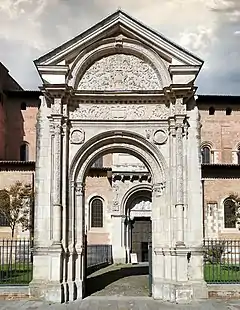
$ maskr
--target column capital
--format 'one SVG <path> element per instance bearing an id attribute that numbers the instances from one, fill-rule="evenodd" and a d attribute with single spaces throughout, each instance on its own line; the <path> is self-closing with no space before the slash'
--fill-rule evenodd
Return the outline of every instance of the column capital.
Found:
<path id="1" fill-rule="evenodd" d="M 184 98 L 180 97 L 181 98 L 176 98 L 175 101 L 175 115 L 181 116 L 185 116 L 186 114 L 186 105 L 184 101 Z"/>
<path id="2" fill-rule="evenodd" d="M 51 105 L 51 114 L 58 115 L 60 114 L 61 116 L 62 112 L 62 97 L 55 97 L 54 96 L 53 101 Z"/>
<path id="3" fill-rule="evenodd" d="M 159 183 L 153 184 L 152 189 L 153 189 L 153 193 L 154 193 L 156 197 L 158 197 L 162 196 L 166 186 L 166 182 L 163 182 Z"/>
<path id="4" fill-rule="evenodd" d="M 84 191 L 84 184 L 82 182 L 78 181 L 76 182 L 75 183 L 75 190 L 76 196 L 82 196 Z"/>

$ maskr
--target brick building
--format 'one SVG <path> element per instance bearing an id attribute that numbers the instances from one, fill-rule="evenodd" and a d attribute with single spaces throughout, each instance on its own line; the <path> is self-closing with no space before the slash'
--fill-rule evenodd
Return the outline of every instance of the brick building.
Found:
<path id="1" fill-rule="evenodd" d="M 240 234 L 237 223 L 228 223 L 226 219 L 229 213 L 227 204 L 224 209 L 224 204 L 232 193 L 240 195 L 240 129 L 239 125 L 240 115 L 240 96 L 206 95 L 199 95 L 197 101 L 202 125 L 201 130 L 202 183 L 203 187 L 204 219 L 204 237 L 239 238 Z M 26 91 L 11 77 L 7 69 L 1 63 L 0 68 L 0 144 L 0 188 L 7 188 L 16 181 L 30 183 L 34 182 L 36 135 L 36 121 L 39 102 L 40 91 Z M 112 155 L 106 155 L 103 160 L 98 160 L 91 170 L 86 181 L 86 202 L 90 206 L 94 197 L 103 197 L 106 204 L 112 200 L 112 183 L 109 177 L 109 173 L 112 169 L 113 162 Z M 104 216 L 104 229 L 90 227 L 88 234 L 88 243 L 110 244 L 111 240 L 109 232 L 110 221 L 106 212 Z M 1 218 L 0 237 L 10 236 L 10 231 L 3 218 Z M 20 228 L 16 236 L 22 236 Z"/>
<path id="2" fill-rule="evenodd" d="M 240 234 L 237 221 L 229 223 L 226 218 L 236 211 L 235 205 L 231 209 L 228 198 L 232 193 L 240 195 L 240 127 L 239 123 L 240 117 L 240 96 L 199 95 L 196 101 L 200 112 L 201 132 L 201 141 L 200 152 L 202 159 L 202 185 L 204 212 L 203 224 L 205 237 L 239 238 Z M 29 183 L 34 183 L 36 137 L 36 122 L 41 92 L 24 90 L 11 76 L 4 65 L 0 62 L 0 188 L 7 188 L 17 180 Z M 110 154 L 104 156 L 97 161 L 90 170 L 86 180 L 86 216 L 88 220 L 88 243 L 111 244 L 111 222 L 108 210 L 114 199 L 114 184 L 113 177 L 130 175 L 132 171 L 125 171 L 124 166 L 129 168 L 128 161 L 117 164 L 118 159 Z M 102 219 L 95 225 L 91 215 L 91 207 L 95 198 L 103 199 L 104 203 Z M 10 232 L 4 219 L 0 218 L 0 237 L 9 236 Z M 149 173 L 145 171 L 141 172 L 137 171 L 142 164 L 138 163 L 136 173 L 142 175 Z M 21 229 L 16 232 L 16 236 L 22 236 Z"/>
<path id="3" fill-rule="evenodd" d="M 24 91 L 11 77 L 3 66 L 1 75 L 0 144 L 0 188 L 8 187 L 16 180 L 35 183 L 34 242 L 35 247 L 33 280 L 30 285 L 31 295 L 53 301 L 61 301 L 64 295 L 71 299 L 82 298 L 84 278 L 81 270 L 85 270 L 84 247 L 85 234 L 89 245 L 111 245 L 114 262 L 131 262 L 131 253 L 136 253 L 138 261 L 148 261 L 148 243 L 152 241 L 153 297 L 173 301 L 207 297 L 202 268 L 202 237 L 217 238 L 239 238 L 238 221 L 236 215 L 238 206 L 232 194 L 238 195 L 240 156 L 238 96 L 195 96 L 195 80 L 203 64 L 202 60 L 141 23 L 119 9 L 104 20 L 63 45 L 34 61 L 43 82 L 40 92 Z M 186 260 L 190 252 L 191 262 Z M 21 236 L 20 229 L 15 237 Z M 64 290 L 61 284 L 64 278 Z M 7 232 L 5 226 L 2 234 Z M 59 270 L 65 273 L 60 275 Z"/>
<path id="4" fill-rule="evenodd" d="M 35 128 L 37 115 L 39 104 L 40 91 L 26 91 L 19 85 L 9 73 L 6 67 L 0 62 L 0 189 L 8 188 L 17 181 L 25 183 L 33 184 L 34 180 L 36 137 L 36 130 Z M 2 216 L 0 218 L 0 238 L 10 237 L 11 233 L 10 229 L 7 225 L 6 219 Z M 23 233 L 21 227 L 18 227 L 15 232 L 15 237 L 29 236 L 29 233 Z"/>
<path id="5" fill-rule="evenodd" d="M 201 144 L 202 166 L 202 177 L 204 204 L 204 217 L 205 237 L 220 238 L 240 238 L 238 219 L 231 220 L 235 213 L 237 208 L 236 204 L 228 197 L 233 195 L 240 196 L 240 127 L 239 123 L 240 117 L 240 96 L 233 96 L 203 95 L 198 97 L 197 102 L 200 113 L 202 127 L 201 130 Z"/>

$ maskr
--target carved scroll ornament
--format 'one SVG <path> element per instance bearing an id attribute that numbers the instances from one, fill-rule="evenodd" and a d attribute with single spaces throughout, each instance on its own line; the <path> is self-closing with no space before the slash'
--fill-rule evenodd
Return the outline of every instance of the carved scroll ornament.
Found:
<path id="1" fill-rule="evenodd" d="M 157 90 L 162 89 L 162 83 L 155 69 L 151 64 L 137 57 L 132 55 L 120 54 L 115 54 L 101 59 L 97 61 L 86 71 L 79 84 L 78 89 L 83 90 L 101 90 L 103 91 L 120 90 L 124 91 L 129 90 Z"/>

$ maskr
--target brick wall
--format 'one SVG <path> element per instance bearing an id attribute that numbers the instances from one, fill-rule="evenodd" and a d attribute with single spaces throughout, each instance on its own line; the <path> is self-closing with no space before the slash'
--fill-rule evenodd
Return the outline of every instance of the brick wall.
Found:
<path id="1" fill-rule="evenodd" d="M 237 164 L 237 147 L 240 143 L 240 101 L 238 98 L 228 97 L 223 97 L 219 96 L 214 98 L 204 98 L 197 101 L 200 111 L 202 128 L 201 129 L 201 142 L 209 144 L 212 152 L 211 161 L 212 164 Z M 222 238 L 240 238 L 240 234 L 238 229 L 224 229 L 224 209 L 223 202 L 232 192 L 240 194 L 240 178 L 221 178 L 221 166 L 218 167 L 218 178 L 208 179 L 204 181 L 204 211 L 205 217 L 204 221 L 205 227 L 205 232 L 207 237 Z M 215 111 L 213 115 L 209 115 L 209 110 L 212 106 Z M 227 115 L 226 110 L 228 107 L 232 110 L 231 115 Z"/>
<path id="2" fill-rule="evenodd" d="M 207 237 L 235 238 L 240 239 L 240 231 L 236 228 L 224 228 L 224 208 L 223 203 L 226 198 L 232 193 L 236 193 L 240 195 L 240 179 L 214 179 L 210 180 L 204 180 L 204 205 L 205 221 L 205 225 Z M 209 210 L 209 206 L 213 208 L 213 210 Z M 216 205 L 216 211 L 214 209 Z"/>
<path id="3" fill-rule="evenodd" d="M 6 104 L 6 117 L 7 121 L 6 140 L 6 160 L 20 160 L 20 147 L 23 142 L 27 142 L 29 147 L 29 160 L 35 160 L 36 134 L 36 118 L 38 110 L 38 100 L 30 99 L 26 100 L 19 98 L 9 98 Z M 21 103 L 25 101 L 27 106 L 26 110 L 21 110 Z"/>
<path id="4" fill-rule="evenodd" d="M 86 224 L 88 228 L 87 230 L 88 240 L 88 244 L 110 244 L 110 233 L 109 235 L 110 227 L 110 218 L 108 212 L 109 207 L 111 202 L 112 192 L 111 184 L 107 177 L 107 172 L 103 171 L 99 171 L 98 173 L 96 172 L 93 174 L 86 177 L 85 188 L 85 196 Z M 103 200 L 103 228 L 90 228 L 90 209 L 91 199 L 97 196 L 101 197 Z"/>
<path id="5" fill-rule="evenodd" d="M 225 104 L 216 102 L 214 102 L 207 104 L 201 104 L 200 109 L 201 121 L 202 125 L 201 134 L 201 139 L 202 143 L 209 142 L 212 146 L 212 150 L 215 155 L 214 158 L 214 163 L 236 163 L 236 158 L 235 154 L 237 145 L 240 144 L 240 104 L 232 106 L 226 100 Z M 209 109 L 212 105 L 216 109 L 214 115 L 209 115 Z M 232 115 L 226 115 L 226 109 L 229 105 L 232 109 Z"/>

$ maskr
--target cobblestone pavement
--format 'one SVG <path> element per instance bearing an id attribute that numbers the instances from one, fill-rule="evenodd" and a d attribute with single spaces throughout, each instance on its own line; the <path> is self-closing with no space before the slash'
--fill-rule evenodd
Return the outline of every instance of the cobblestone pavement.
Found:
<path id="1" fill-rule="evenodd" d="M 15 309 L 24 310 L 45 310 L 59 310 L 63 309 L 70 310 L 106 310 L 104 309 L 118 310 L 176 310 L 174 309 L 185 310 L 240 310 L 240 301 L 227 301 L 229 302 L 209 300 L 205 302 L 197 303 L 193 303 L 189 305 L 177 305 L 168 303 L 164 303 L 159 301 L 155 301 L 150 298 L 146 297 L 91 297 L 93 296 L 87 298 L 82 301 L 78 301 L 67 304 L 51 304 L 38 301 L 0 301 L 0 310 L 11 310 Z"/>

